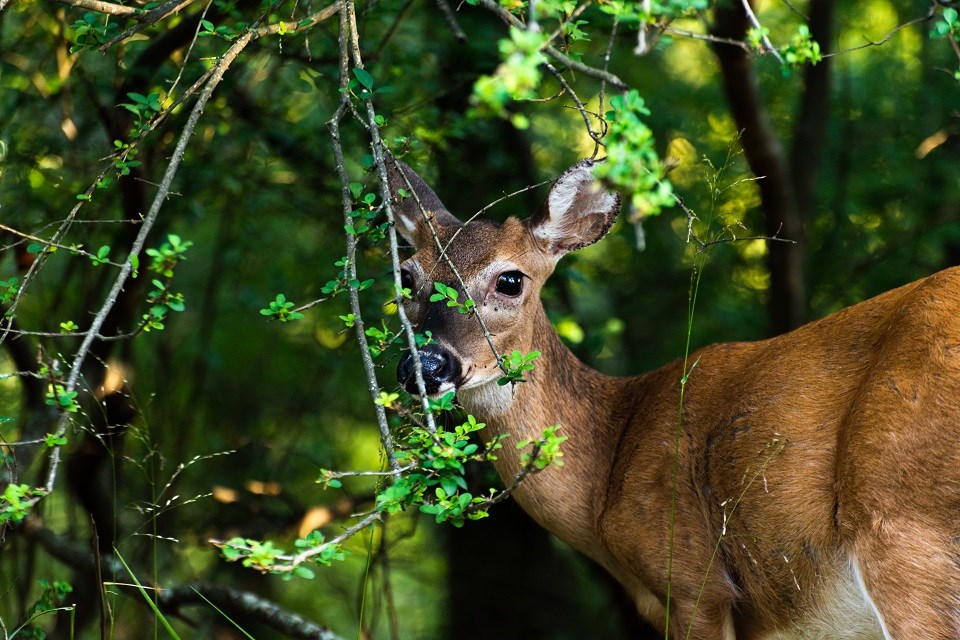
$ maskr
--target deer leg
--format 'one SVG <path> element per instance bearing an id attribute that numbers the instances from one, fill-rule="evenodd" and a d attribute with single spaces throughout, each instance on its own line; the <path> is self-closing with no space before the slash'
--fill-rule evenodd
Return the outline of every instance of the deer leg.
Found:
<path id="1" fill-rule="evenodd" d="M 888 519 L 876 522 L 868 535 L 861 536 L 855 545 L 854 571 L 867 602 L 872 605 L 880 623 L 886 640 L 911 640 L 915 638 L 934 640 L 955 640 L 960 637 L 960 547 L 952 537 L 929 525 L 908 521 Z"/>

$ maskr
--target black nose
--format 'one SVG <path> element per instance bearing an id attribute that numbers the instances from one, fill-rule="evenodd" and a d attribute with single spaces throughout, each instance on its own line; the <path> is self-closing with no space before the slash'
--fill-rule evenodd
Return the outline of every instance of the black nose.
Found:
<path id="1" fill-rule="evenodd" d="M 444 383 L 456 383 L 461 373 L 461 368 L 458 360 L 449 350 L 436 343 L 427 345 L 419 350 L 419 354 L 426 391 L 429 396 L 436 393 Z M 399 382 L 404 385 L 407 391 L 415 394 L 419 392 L 416 381 L 414 362 L 411 352 L 406 352 L 399 362 L 397 374 Z"/>

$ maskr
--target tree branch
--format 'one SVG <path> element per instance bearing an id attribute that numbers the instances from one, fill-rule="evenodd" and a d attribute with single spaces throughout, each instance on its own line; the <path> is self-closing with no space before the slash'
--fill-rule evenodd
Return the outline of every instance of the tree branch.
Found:
<path id="1" fill-rule="evenodd" d="M 119 16 L 133 16 L 141 13 L 138 8 L 102 1 L 104 0 L 58 0 L 58 2 L 76 7 L 110 15 Z"/>

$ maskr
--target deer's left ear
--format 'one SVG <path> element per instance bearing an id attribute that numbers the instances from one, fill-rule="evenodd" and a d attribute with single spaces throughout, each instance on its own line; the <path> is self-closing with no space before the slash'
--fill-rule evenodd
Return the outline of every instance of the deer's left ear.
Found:
<path id="1" fill-rule="evenodd" d="M 618 194 L 607 191 L 593 176 L 594 161 L 588 159 L 580 162 L 563 173 L 555 182 L 539 211 L 526 222 L 533 234 L 543 245 L 545 250 L 557 259 L 566 253 L 595 243 L 605 235 L 616 220 L 620 207 L 620 198 Z"/>
<path id="2" fill-rule="evenodd" d="M 432 232 L 425 218 L 429 218 L 435 229 L 448 226 L 461 226 L 459 220 L 448 211 L 434 191 L 429 187 L 423 179 L 404 163 L 388 155 L 386 162 L 389 187 L 392 195 L 392 206 L 397 224 L 397 230 L 405 240 L 418 249 L 426 243 L 432 244 Z"/>

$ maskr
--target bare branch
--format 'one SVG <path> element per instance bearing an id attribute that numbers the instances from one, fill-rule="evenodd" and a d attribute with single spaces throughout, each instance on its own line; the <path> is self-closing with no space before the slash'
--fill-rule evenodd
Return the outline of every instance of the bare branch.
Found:
<path id="1" fill-rule="evenodd" d="M 574 101 L 576 108 L 583 118 L 588 134 L 595 143 L 595 147 L 593 157 L 597 156 L 600 147 L 605 146 L 600 135 L 594 130 L 590 118 L 590 114 L 586 109 L 576 93 L 559 71 L 551 63 L 544 63 L 546 68 L 560 84 L 562 88 L 570 97 Z"/>
<path id="2" fill-rule="evenodd" d="M 340 8 L 339 3 L 335 2 L 312 14 L 306 18 L 296 23 L 289 25 L 283 23 L 279 23 L 260 28 L 256 33 L 256 38 L 279 33 L 282 24 L 288 33 L 310 28 L 328 19 L 339 12 Z"/>
<path id="3" fill-rule="evenodd" d="M 58 0 L 59 2 L 79 8 L 116 16 L 133 16 L 141 12 L 135 7 L 126 6 L 100 0 Z"/>
<path id="4" fill-rule="evenodd" d="M 824 58 L 837 56 L 870 47 L 883 45 L 901 30 L 912 25 L 928 21 L 934 17 L 936 4 L 932 4 L 926 15 L 914 19 L 899 25 L 890 30 L 884 37 L 877 41 L 868 41 L 864 44 L 824 55 Z"/>
<path id="5" fill-rule="evenodd" d="M 437 6 L 457 40 L 462 43 L 467 41 L 467 37 L 457 22 L 456 17 L 453 11 L 446 0 L 436 0 Z"/>
<path id="6" fill-rule="evenodd" d="M 768 35 L 764 31 L 751 7 L 750 0 L 741 0 L 744 11 L 751 24 L 760 34 L 765 51 L 769 51 L 782 66 L 785 63 L 778 50 L 773 45 L 769 39 Z"/>
<path id="7" fill-rule="evenodd" d="M 342 91 L 340 105 L 327 124 L 331 137 L 337 173 L 341 184 L 341 197 L 345 223 L 351 224 L 352 198 L 349 188 L 349 179 L 346 172 L 340 136 L 340 122 L 349 107 L 350 96 L 346 89 L 349 79 L 349 44 L 350 32 L 348 0 L 342 0 L 339 8 L 340 26 L 339 40 L 340 50 L 340 84 Z M 361 357 L 371 396 L 374 400 L 379 397 L 380 389 L 365 332 L 363 318 L 359 302 L 359 294 L 356 287 L 350 285 L 349 292 L 350 307 L 354 317 L 355 334 L 360 347 Z M 395 471 L 400 467 L 396 460 L 394 440 L 389 427 L 384 407 L 380 404 L 374 403 L 381 441 L 385 451 L 390 468 Z M 345 268 L 350 274 L 348 279 L 354 280 L 356 276 L 356 250 L 357 240 L 355 235 L 347 234 L 347 264 Z"/>
<path id="8" fill-rule="evenodd" d="M 650 29 L 652 25 L 643 19 L 638 30 L 637 43 L 633 53 L 638 56 L 643 56 L 650 52 L 653 48 L 656 40 L 650 36 Z M 642 0 L 641 7 L 644 12 L 649 15 L 651 8 L 651 0 Z"/>
<path id="9" fill-rule="evenodd" d="M 145 13 L 141 13 L 137 18 L 138 24 L 122 32 L 104 44 L 98 49 L 101 51 L 106 51 L 115 44 L 129 37 L 155 23 L 173 14 L 178 12 L 193 2 L 195 0 L 169 0 L 169 1 Z"/>

